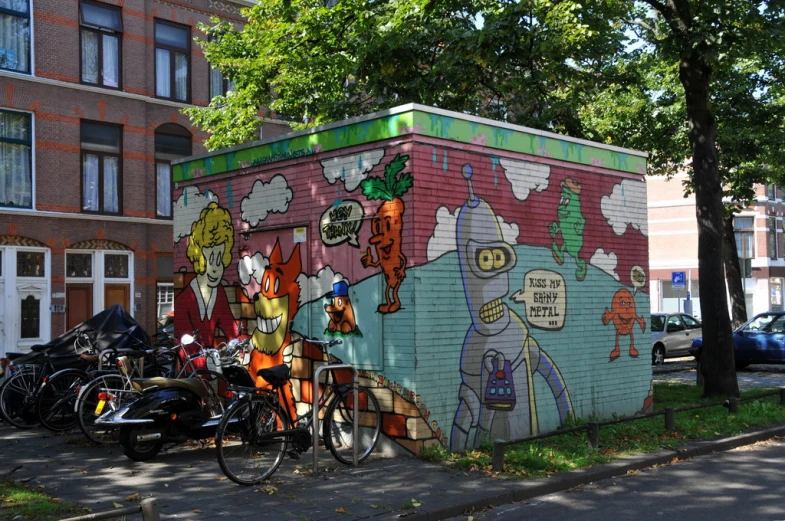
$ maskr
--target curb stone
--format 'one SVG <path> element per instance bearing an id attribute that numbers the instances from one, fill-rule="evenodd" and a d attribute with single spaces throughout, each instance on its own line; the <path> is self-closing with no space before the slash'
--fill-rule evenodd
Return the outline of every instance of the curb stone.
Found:
<path id="1" fill-rule="evenodd" d="M 404 513 L 394 517 L 408 521 L 439 521 L 463 515 L 468 512 L 502 504 L 517 502 L 566 490 L 581 485 L 626 474 L 627 472 L 670 463 L 675 460 L 682 461 L 696 457 L 724 451 L 780 436 L 785 436 L 785 424 L 756 430 L 732 437 L 690 443 L 671 449 L 663 449 L 654 453 L 625 457 L 603 465 L 561 473 L 545 478 L 517 483 L 513 488 L 456 503 L 443 507 L 428 508 L 424 507 L 408 514 Z"/>

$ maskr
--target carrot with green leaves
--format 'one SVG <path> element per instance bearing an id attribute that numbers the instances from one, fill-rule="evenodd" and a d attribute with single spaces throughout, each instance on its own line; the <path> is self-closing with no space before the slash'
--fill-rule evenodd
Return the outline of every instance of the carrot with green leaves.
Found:
<path id="1" fill-rule="evenodd" d="M 374 260 L 370 248 L 364 251 L 361 261 L 364 267 L 380 267 L 384 275 L 387 286 L 385 290 L 386 303 L 380 304 L 377 309 L 381 313 L 391 313 L 400 309 L 398 291 L 405 277 L 407 258 L 402 251 L 402 234 L 405 205 L 401 198 L 413 185 L 412 173 L 401 173 L 405 167 L 409 156 L 397 154 L 393 160 L 385 166 L 384 178 L 372 177 L 361 182 L 363 194 L 370 200 L 384 200 L 371 220 L 372 234 L 368 242 L 375 248 L 377 260 Z"/>

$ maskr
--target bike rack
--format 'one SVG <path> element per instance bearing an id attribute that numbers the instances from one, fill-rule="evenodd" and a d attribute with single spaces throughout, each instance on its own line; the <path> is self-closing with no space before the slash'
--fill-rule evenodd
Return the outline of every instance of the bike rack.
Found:
<path id="1" fill-rule="evenodd" d="M 356 441 L 358 437 L 358 416 L 357 412 L 359 407 L 358 400 L 358 386 L 359 382 L 357 369 L 353 365 L 347 364 L 328 364 L 317 368 L 314 374 L 313 385 L 313 393 L 312 423 L 314 431 L 313 440 L 313 475 L 317 476 L 318 470 L 319 419 L 319 377 L 322 371 L 327 370 L 347 369 L 351 370 L 353 377 L 353 409 L 355 413 L 353 417 L 353 456 L 352 461 L 355 468 L 358 464 L 357 445 Z"/>

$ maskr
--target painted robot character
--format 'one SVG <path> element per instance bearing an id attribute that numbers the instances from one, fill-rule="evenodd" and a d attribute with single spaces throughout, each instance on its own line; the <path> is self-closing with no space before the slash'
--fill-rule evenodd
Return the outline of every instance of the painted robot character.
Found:
<path id="1" fill-rule="evenodd" d="M 459 404 L 455 415 L 450 442 L 450 450 L 462 450 L 473 447 L 489 435 L 495 438 L 514 439 L 538 433 L 538 425 L 533 376 L 540 372 L 553 394 L 562 424 L 572 413 L 572 403 L 560 372 L 548 355 L 531 336 L 522 319 L 502 301 L 509 292 L 509 271 L 516 263 L 516 255 L 511 245 L 504 241 L 496 216 L 488 204 L 473 193 L 471 181 L 472 169 L 468 164 L 463 166 L 463 175 L 468 180 L 469 198 L 460 210 L 456 225 L 457 248 L 465 293 L 472 321 L 464 342 L 460 369 L 462 381 L 459 392 Z"/>
<path id="2" fill-rule="evenodd" d="M 587 262 L 579 257 L 583 244 L 583 233 L 586 219 L 582 216 L 580 199 L 581 185 L 572 179 L 565 179 L 560 184 L 562 189 L 560 202 L 557 211 L 558 221 L 551 223 L 549 227 L 550 234 L 553 239 L 552 248 L 553 257 L 559 265 L 563 264 L 565 252 L 575 258 L 577 266 L 576 277 L 578 281 L 584 280 L 587 270 Z M 558 244 L 555 239 L 560 231 L 562 236 L 562 245 Z"/>

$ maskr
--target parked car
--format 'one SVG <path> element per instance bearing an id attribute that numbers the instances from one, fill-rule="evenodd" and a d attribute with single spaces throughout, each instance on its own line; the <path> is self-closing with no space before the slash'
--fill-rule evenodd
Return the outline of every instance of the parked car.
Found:
<path id="1" fill-rule="evenodd" d="M 665 359 L 690 355 L 689 350 L 694 339 L 702 336 L 702 327 L 700 322 L 692 316 L 681 313 L 652 313 L 651 318 L 652 356 L 652 365 L 662 364 Z"/>
<path id="2" fill-rule="evenodd" d="M 780 364 L 785 364 L 785 312 L 765 312 L 757 315 L 734 331 L 733 336 L 733 343 L 736 365 L 736 369 L 742 369 L 753 363 Z M 690 352 L 698 359 L 703 343 L 703 338 L 697 338 L 692 343 Z"/>

